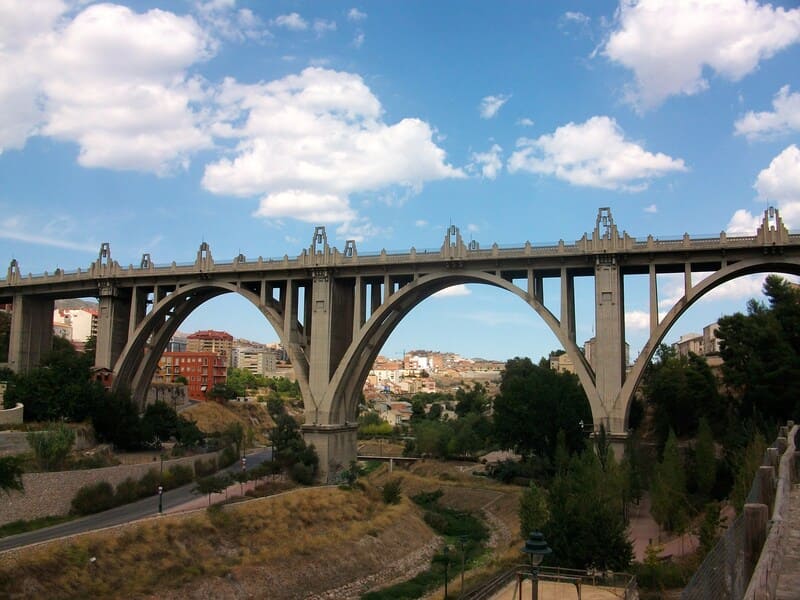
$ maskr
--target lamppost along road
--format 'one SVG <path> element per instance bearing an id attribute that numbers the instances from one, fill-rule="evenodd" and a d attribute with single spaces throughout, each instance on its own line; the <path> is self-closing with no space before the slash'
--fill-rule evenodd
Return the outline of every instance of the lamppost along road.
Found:
<path id="1" fill-rule="evenodd" d="M 11 549 L 81 533 L 87 532 L 133 521 L 157 514 L 154 508 L 153 497 L 148 497 L 136 502 L 116 507 L 106 511 L 50 527 L 11 536 L 0 538 L 0 552 Z M 164 503 L 168 506 L 176 506 L 195 499 L 198 495 L 191 493 L 196 484 L 191 483 L 169 491 L 164 491 L 162 497 Z M 247 464 L 252 468 L 272 458 L 272 449 L 270 448 L 248 456 Z M 242 468 L 238 461 L 223 471 L 236 472 Z"/>

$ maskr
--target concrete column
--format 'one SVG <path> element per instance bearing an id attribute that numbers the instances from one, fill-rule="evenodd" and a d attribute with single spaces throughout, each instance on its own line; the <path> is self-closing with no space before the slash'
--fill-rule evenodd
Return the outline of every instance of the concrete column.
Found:
<path id="1" fill-rule="evenodd" d="M 292 334 L 295 329 L 295 324 L 297 321 L 298 310 L 297 297 L 297 284 L 291 280 L 287 280 L 286 287 L 284 309 L 284 339 L 289 343 L 296 341 Z"/>
<path id="2" fill-rule="evenodd" d="M 106 368 L 112 371 L 127 342 L 132 307 L 128 300 L 122 297 L 119 291 L 114 286 L 102 286 L 100 290 L 96 345 L 95 364 L 96 368 Z"/>
<path id="3" fill-rule="evenodd" d="M 595 312 L 596 341 L 593 358 L 596 377 L 596 385 L 600 400 L 610 419 L 608 426 L 609 433 L 624 433 L 624 407 L 615 405 L 624 380 L 625 366 L 624 295 L 622 276 L 613 256 L 600 255 L 595 266 L 596 307 Z"/>
<path id="4" fill-rule="evenodd" d="M 393 292 L 392 287 L 392 283 L 389 274 L 385 274 L 383 284 L 383 302 L 386 303 Z"/>
<path id="5" fill-rule="evenodd" d="M 371 291 L 371 314 L 374 314 L 381 305 L 382 303 L 381 284 L 378 280 L 373 280 L 370 285 Z"/>
<path id="6" fill-rule="evenodd" d="M 366 297 L 362 278 L 360 275 L 355 277 L 354 296 L 354 309 L 355 313 L 353 319 L 353 332 L 352 337 L 355 339 L 364 323 L 366 318 Z"/>
<path id="7" fill-rule="evenodd" d="M 760 556 L 761 550 L 766 539 L 768 518 L 768 506 L 764 504 L 745 504 L 744 509 L 744 525 L 745 529 L 744 534 L 744 563 L 743 567 L 744 573 L 743 581 L 750 581 L 755 567 Z"/>
<path id="8" fill-rule="evenodd" d="M 657 274 L 654 263 L 650 263 L 649 268 L 649 298 L 650 320 L 650 333 L 652 334 L 658 326 L 659 321 L 658 308 Z"/>
<path id="9" fill-rule="evenodd" d="M 39 364 L 42 357 L 52 349 L 54 300 L 35 296 L 14 295 L 9 338 L 9 353 L 8 357 L 9 367 L 17 373 L 23 373 L 35 367 Z"/>
<path id="10" fill-rule="evenodd" d="M 357 424 L 349 425 L 302 425 L 303 437 L 307 444 L 313 444 L 319 457 L 319 468 L 318 479 L 323 482 L 328 483 L 334 482 L 337 473 L 341 470 L 349 467 L 351 461 L 356 460 L 357 454 Z"/>
<path id="11" fill-rule="evenodd" d="M 684 266 L 684 277 L 685 295 L 688 300 L 689 293 L 692 287 L 691 263 L 687 262 Z"/>
<path id="12" fill-rule="evenodd" d="M 131 291 L 130 314 L 128 324 L 128 339 L 131 339 L 134 334 L 136 329 L 146 316 L 147 298 L 148 294 L 146 290 L 136 286 Z"/>
<path id="13" fill-rule="evenodd" d="M 560 276 L 561 284 L 561 311 L 560 318 L 561 328 L 570 340 L 574 342 L 576 338 L 575 323 L 574 278 L 565 267 L 562 267 Z"/>
<path id="14" fill-rule="evenodd" d="M 312 292 L 310 296 L 306 298 L 306 308 L 312 306 L 310 351 L 309 356 L 309 381 L 312 394 L 317 404 L 323 398 L 329 382 L 332 368 L 331 362 L 332 330 L 333 312 L 331 308 L 332 298 L 332 285 L 330 273 L 327 269 L 315 269 L 313 275 Z M 314 424 L 327 423 L 327 417 L 322 421 L 315 420 Z"/>

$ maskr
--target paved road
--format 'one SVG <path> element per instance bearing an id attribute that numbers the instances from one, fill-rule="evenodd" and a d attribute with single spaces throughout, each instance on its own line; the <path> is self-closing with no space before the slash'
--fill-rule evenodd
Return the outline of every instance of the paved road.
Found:
<path id="1" fill-rule="evenodd" d="M 139 501 L 121 506 L 96 514 L 46 528 L 11 536 L 0 538 L 0 552 L 15 548 L 120 524 L 155 515 L 158 510 L 158 496 L 152 496 Z M 172 506 L 188 502 L 198 497 L 192 491 L 195 485 L 192 483 L 163 493 L 163 505 L 165 510 Z M 247 455 L 247 463 L 248 470 L 265 461 L 271 460 L 272 450 L 268 449 Z M 238 462 L 224 470 L 233 473 L 241 468 Z"/>

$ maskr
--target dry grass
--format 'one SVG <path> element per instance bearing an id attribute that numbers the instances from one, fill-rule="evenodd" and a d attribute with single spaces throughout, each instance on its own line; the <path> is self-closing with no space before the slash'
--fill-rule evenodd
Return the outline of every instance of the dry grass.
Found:
<path id="1" fill-rule="evenodd" d="M 483 510 L 496 543 L 491 555 L 467 576 L 469 583 L 519 559 L 517 508 L 520 490 L 459 473 L 450 466 L 433 468 L 429 465 L 420 474 L 397 471 L 391 475 L 403 477 L 402 503 L 388 506 L 381 503 L 379 487 L 388 476 L 385 465 L 367 479 L 364 491 L 346 491 L 333 488 L 305 488 L 282 495 L 184 515 L 163 517 L 142 523 L 4 554 L 0 566 L 0 598 L 156 598 L 160 599 L 265 597 L 280 600 L 316 594 L 357 581 L 354 597 L 376 585 L 408 572 L 414 555 L 417 563 L 426 564 L 430 556 L 420 558 L 421 551 L 438 547 L 435 534 L 422 521 L 419 510 L 408 498 L 422 490 L 443 489 L 442 504 L 463 510 Z"/>
<path id="2" fill-rule="evenodd" d="M 267 441 L 267 434 L 275 424 L 269 415 L 265 405 L 261 403 L 248 403 L 230 402 L 225 405 L 214 402 L 208 401 L 191 406 L 180 414 L 194 421 L 201 430 L 207 433 L 222 432 L 230 423 L 239 422 L 245 429 L 252 428 L 255 434 L 255 441 L 263 443 Z"/>

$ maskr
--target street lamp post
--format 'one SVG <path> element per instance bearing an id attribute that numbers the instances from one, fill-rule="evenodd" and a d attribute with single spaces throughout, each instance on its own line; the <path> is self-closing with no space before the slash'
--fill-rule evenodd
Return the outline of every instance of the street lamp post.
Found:
<path id="1" fill-rule="evenodd" d="M 158 510 L 159 514 L 163 513 L 163 486 L 159 484 L 158 488 L 158 492 L 159 500 Z"/>
<path id="2" fill-rule="evenodd" d="M 246 457 L 242 455 L 241 462 L 242 474 L 246 473 Z M 244 475 L 241 479 L 240 482 L 240 491 L 243 496 Z"/>
<path id="3" fill-rule="evenodd" d="M 552 550 L 547 544 L 541 532 L 536 531 L 530 533 L 529 537 L 521 551 L 530 556 L 530 564 L 532 584 L 532 600 L 538 600 L 538 568 L 545 556 L 551 554 Z"/>
<path id="4" fill-rule="evenodd" d="M 446 544 L 443 551 L 444 557 L 444 596 L 445 600 L 447 599 L 448 593 L 448 576 L 449 554 L 449 548 Z"/>

